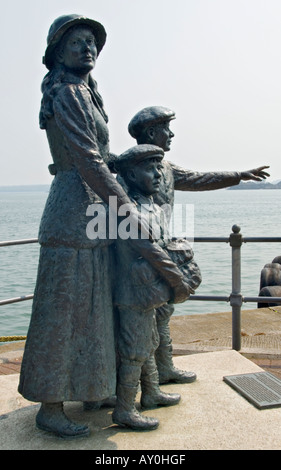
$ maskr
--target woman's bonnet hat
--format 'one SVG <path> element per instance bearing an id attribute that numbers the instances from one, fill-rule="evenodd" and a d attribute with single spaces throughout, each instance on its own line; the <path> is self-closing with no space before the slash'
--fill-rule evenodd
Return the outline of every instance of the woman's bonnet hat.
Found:
<path id="1" fill-rule="evenodd" d="M 47 38 L 47 47 L 43 58 L 43 62 L 49 70 L 53 67 L 54 53 L 53 55 L 55 49 L 65 32 L 70 28 L 75 25 L 86 25 L 90 26 L 93 31 L 95 37 L 98 56 L 105 43 L 106 39 L 106 32 L 102 24 L 94 20 L 88 18 L 84 16 L 76 14 L 72 14 L 70 15 L 64 15 L 57 18 L 52 24 L 49 30 Z"/>

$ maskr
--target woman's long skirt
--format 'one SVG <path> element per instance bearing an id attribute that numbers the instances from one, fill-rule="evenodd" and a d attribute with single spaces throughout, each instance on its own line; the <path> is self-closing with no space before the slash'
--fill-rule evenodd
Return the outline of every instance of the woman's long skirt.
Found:
<path id="1" fill-rule="evenodd" d="M 116 369 L 111 280 L 112 269 L 109 246 L 101 247 L 97 246 L 93 249 L 79 249 L 64 247 L 41 247 L 37 280 L 34 296 L 31 319 L 24 353 L 20 377 L 19 392 L 28 400 L 38 402 L 84 401 L 100 400 L 115 393 L 116 381 Z"/>

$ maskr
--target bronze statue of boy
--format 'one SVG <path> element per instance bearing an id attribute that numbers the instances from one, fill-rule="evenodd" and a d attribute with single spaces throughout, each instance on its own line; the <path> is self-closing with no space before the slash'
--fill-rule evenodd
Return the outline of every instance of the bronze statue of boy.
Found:
<path id="1" fill-rule="evenodd" d="M 242 181 L 250 180 L 261 181 L 270 175 L 265 170 L 269 166 L 263 166 L 246 171 L 228 171 L 200 172 L 183 168 L 169 161 L 165 158 L 162 163 L 162 176 L 159 190 L 153 197 L 156 203 L 160 205 L 170 205 L 170 214 L 172 213 L 174 202 L 174 191 L 206 191 L 224 188 L 239 184 Z M 128 130 L 131 136 L 136 140 L 137 144 L 151 144 L 161 147 L 165 153 L 170 151 L 172 141 L 174 134 L 170 127 L 170 122 L 176 118 L 175 112 L 168 108 L 161 106 L 151 106 L 142 109 L 135 114 L 129 123 Z M 159 374 L 159 378 L 160 384 L 169 383 L 189 383 L 196 380 L 196 373 L 191 371 L 185 371 L 177 369 L 173 364 L 172 355 L 172 341 L 170 337 L 170 329 L 169 322 L 174 310 L 172 303 L 166 303 L 157 309 L 156 317 L 160 343 L 155 355 Z"/>
<path id="2" fill-rule="evenodd" d="M 174 405 L 178 403 L 181 395 L 163 393 L 159 387 L 159 378 L 154 354 L 159 342 L 155 316 L 155 309 L 171 300 L 176 303 L 185 301 L 201 282 L 200 271 L 193 259 L 193 252 L 186 240 L 170 241 L 165 216 L 161 207 L 154 202 L 152 196 L 158 192 L 161 178 L 162 161 L 164 153 L 161 148 L 150 145 L 138 145 L 123 153 L 116 161 L 117 170 L 124 180 L 128 190 L 129 197 L 136 205 L 140 213 L 145 212 L 146 216 L 150 216 L 151 226 L 157 228 L 157 234 L 153 230 L 153 244 L 168 253 L 172 260 L 177 266 L 178 256 L 183 260 L 182 283 L 185 287 L 185 294 L 178 296 L 178 286 L 171 288 L 161 276 L 160 264 L 152 257 L 147 259 L 139 255 L 140 251 L 139 247 L 145 242 L 139 237 L 130 240 L 119 237 L 116 243 L 116 270 L 114 302 L 117 307 L 119 327 L 118 334 L 118 352 L 120 360 L 117 383 L 117 402 L 112 417 L 114 423 L 137 430 L 153 430 L 159 425 L 158 420 L 141 415 L 135 408 L 135 400 L 140 380 L 141 386 L 141 406 L 147 408 Z"/>

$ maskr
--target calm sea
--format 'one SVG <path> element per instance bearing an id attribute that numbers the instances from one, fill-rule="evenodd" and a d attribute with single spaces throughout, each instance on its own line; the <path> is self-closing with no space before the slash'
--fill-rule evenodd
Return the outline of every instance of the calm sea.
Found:
<path id="1" fill-rule="evenodd" d="M 280 215 L 281 199 L 281 190 L 219 190 L 207 192 L 176 192 L 176 204 L 189 205 L 194 211 L 194 236 L 199 237 L 207 236 L 228 237 L 234 224 L 240 225 L 243 236 L 254 237 L 258 236 L 281 237 L 281 219 Z M 40 191 L 0 192 L 0 241 L 36 238 L 41 216 L 48 193 L 45 188 Z M 0 300 L 33 293 L 36 277 L 39 249 L 37 244 L 4 247 L 0 248 L 1 269 L 0 280 Z M 203 282 L 196 292 L 197 295 L 229 295 L 231 291 L 231 249 L 228 243 L 195 243 L 193 247 L 196 259 L 201 269 Z M 274 257 L 281 254 L 281 243 L 247 243 L 242 245 L 242 295 L 247 296 L 258 296 L 260 272 L 264 264 L 271 262 Z M 0 306 L 0 336 L 26 334 L 30 319 L 32 300 L 18 303 Z M 227 302 L 201 301 L 189 301 L 176 307 L 176 315 L 187 315 L 209 313 L 232 310 Z M 255 308 L 256 304 L 246 303 L 243 308 Z"/>

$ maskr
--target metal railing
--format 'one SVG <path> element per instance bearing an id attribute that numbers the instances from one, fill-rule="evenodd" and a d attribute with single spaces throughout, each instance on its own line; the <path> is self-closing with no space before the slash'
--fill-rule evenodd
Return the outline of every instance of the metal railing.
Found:
<path id="1" fill-rule="evenodd" d="M 36 238 L 31 238 L 33 239 L 28 239 L 14 240 L 4 241 L 0 242 L 0 247 L 12 246 L 19 245 L 38 243 L 38 239 Z M 31 294 L 29 295 L 25 295 L 18 297 L 2 300 L 0 300 L 0 306 L 10 304 L 27 300 L 32 300 L 34 296 L 35 295 Z"/>
<path id="2" fill-rule="evenodd" d="M 241 348 L 241 307 L 244 302 L 275 303 L 281 303 L 281 297 L 268 297 L 264 296 L 248 297 L 241 296 L 241 249 L 242 243 L 255 242 L 281 242 L 281 237 L 242 237 L 239 225 L 233 225 L 232 232 L 228 238 L 194 238 L 194 242 L 225 242 L 229 243 L 232 249 L 232 293 L 228 296 L 191 296 L 190 300 L 202 300 L 225 301 L 229 301 L 232 308 L 232 349 L 239 351 Z"/>
<path id="3" fill-rule="evenodd" d="M 232 249 L 232 291 L 230 295 L 221 296 L 203 295 L 191 295 L 189 300 L 194 301 L 224 301 L 230 303 L 232 310 L 232 349 L 239 351 L 241 348 L 241 308 L 243 303 L 252 302 L 281 304 L 281 297 L 251 296 L 242 296 L 241 291 L 241 247 L 243 243 L 281 243 L 281 237 L 243 237 L 240 231 L 240 227 L 233 224 L 232 231 L 229 237 L 196 237 L 192 240 L 196 243 L 229 243 Z M 38 239 L 32 239 L 6 241 L 0 242 L 1 247 L 34 243 L 38 243 Z M 26 295 L 8 299 L 0 301 L 0 306 L 33 299 L 34 295 Z"/>

